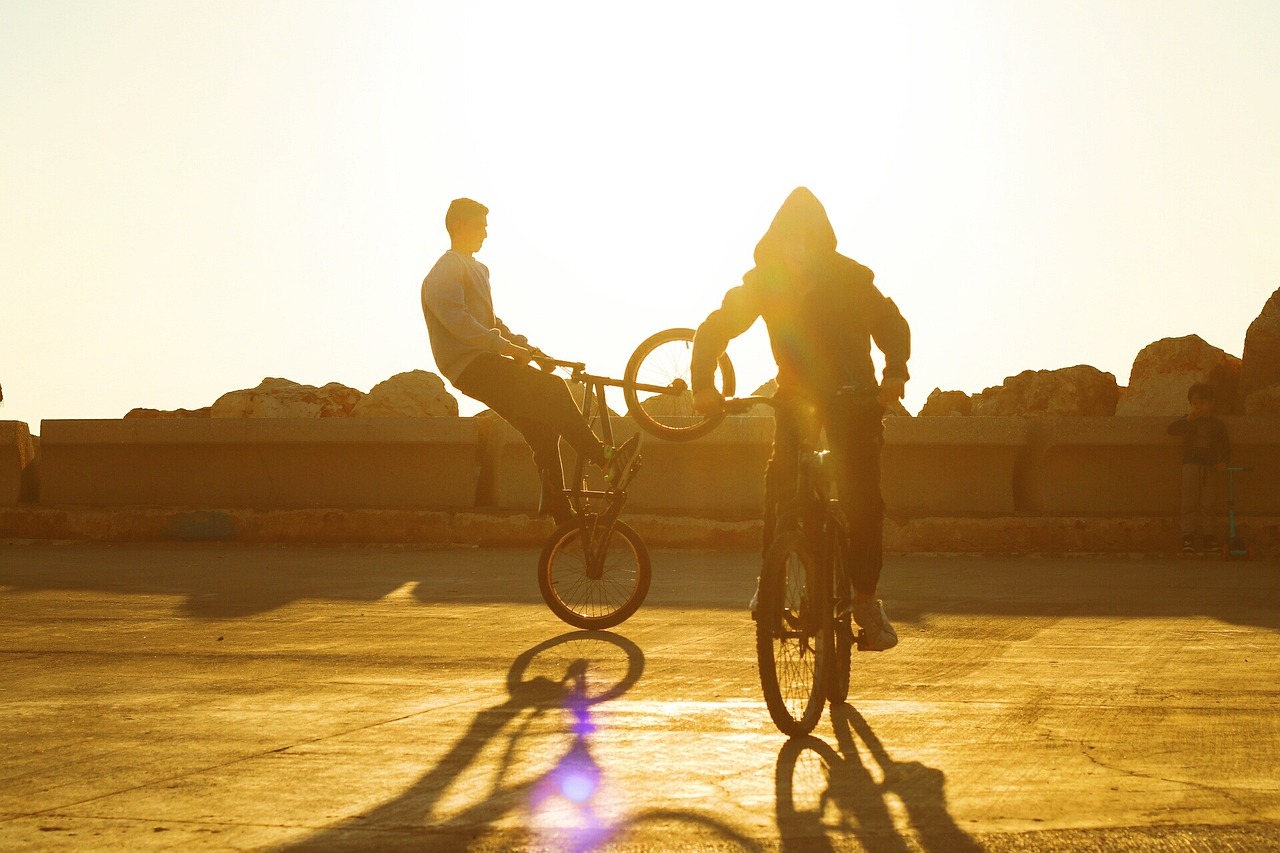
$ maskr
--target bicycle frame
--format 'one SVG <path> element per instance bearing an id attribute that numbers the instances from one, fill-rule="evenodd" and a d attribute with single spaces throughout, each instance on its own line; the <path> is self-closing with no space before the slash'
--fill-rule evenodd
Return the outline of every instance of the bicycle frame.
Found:
<path id="1" fill-rule="evenodd" d="M 576 476 L 571 486 L 563 491 L 580 516 L 584 539 L 584 548 L 591 570 L 598 571 L 603 561 L 610 537 L 609 533 L 618 517 L 626 500 L 626 492 L 622 490 L 604 490 L 588 489 L 585 476 Z M 588 424 L 592 425 L 598 416 L 600 423 L 600 437 L 607 444 L 615 444 L 612 423 L 605 393 L 607 387 L 625 387 L 622 380 L 587 373 L 585 363 L 548 359 L 536 359 L 545 369 L 566 368 L 571 371 L 568 381 L 583 384 L 584 392 L 580 411 Z M 588 503 L 592 499 L 604 500 L 606 505 L 603 512 L 587 512 Z M 666 391 L 664 387 L 636 386 L 659 393 Z M 579 469 L 583 469 L 585 460 L 579 460 Z"/>

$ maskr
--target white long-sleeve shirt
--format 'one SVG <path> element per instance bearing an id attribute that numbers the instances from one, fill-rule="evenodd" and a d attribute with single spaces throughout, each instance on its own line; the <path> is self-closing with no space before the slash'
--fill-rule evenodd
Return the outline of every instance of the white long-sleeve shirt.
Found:
<path id="1" fill-rule="evenodd" d="M 514 334 L 494 313 L 487 266 L 471 257 L 452 250 L 444 253 L 424 279 L 421 292 L 422 307 L 436 364 L 441 373 L 453 383 L 477 356 L 485 352 L 500 353 L 508 342 L 525 345 L 528 340 L 523 336 Z"/>

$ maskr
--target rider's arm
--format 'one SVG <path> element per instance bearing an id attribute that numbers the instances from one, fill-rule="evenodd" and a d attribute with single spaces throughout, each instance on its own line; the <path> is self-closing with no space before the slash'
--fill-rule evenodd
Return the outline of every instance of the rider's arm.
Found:
<path id="1" fill-rule="evenodd" d="M 910 377 L 907 365 L 910 354 L 910 330 L 908 325 L 893 300 L 882 295 L 872 284 L 871 289 L 874 293 L 870 329 L 874 341 L 886 358 L 883 373 L 885 379 L 895 379 L 905 383 Z"/>
<path id="2" fill-rule="evenodd" d="M 425 306 L 442 326 L 463 346 L 475 349 L 504 354 L 512 342 L 503 334 L 504 324 L 495 329 L 485 325 L 473 315 L 466 301 L 466 276 L 460 264 L 443 262 L 431 270 L 425 283 L 423 295 Z"/>
<path id="3" fill-rule="evenodd" d="M 535 349 L 529 345 L 527 337 L 523 335 L 513 333 L 505 323 L 499 318 L 495 316 L 495 327 L 505 339 L 527 349 Z"/>
<path id="4" fill-rule="evenodd" d="M 713 311 L 696 330 L 691 357 L 691 378 L 692 390 L 696 393 L 700 390 L 714 387 L 714 377 L 717 360 L 725 351 L 730 340 L 747 331 L 761 315 L 759 291 L 744 278 L 744 284 L 729 290 L 726 294 L 720 308 Z"/>

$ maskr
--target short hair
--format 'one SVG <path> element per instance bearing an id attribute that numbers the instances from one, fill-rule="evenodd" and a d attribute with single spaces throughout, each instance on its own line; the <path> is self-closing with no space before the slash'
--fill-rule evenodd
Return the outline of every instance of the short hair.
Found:
<path id="1" fill-rule="evenodd" d="M 468 198 L 458 198 L 451 201 L 445 216 L 445 227 L 452 238 L 457 226 L 461 224 L 488 214 L 489 210 L 486 206 Z"/>
<path id="2" fill-rule="evenodd" d="M 1188 402 L 1198 399 L 1209 402 L 1215 401 L 1215 393 L 1213 387 L 1208 383 L 1202 382 L 1198 382 L 1191 385 L 1187 393 Z"/>

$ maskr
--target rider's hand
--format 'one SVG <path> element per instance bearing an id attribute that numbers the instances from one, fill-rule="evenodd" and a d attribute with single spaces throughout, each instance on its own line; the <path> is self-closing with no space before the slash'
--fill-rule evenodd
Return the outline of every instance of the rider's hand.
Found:
<path id="1" fill-rule="evenodd" d="M 531 347 L 531 360 L 540 368 L 545 371 L 552 371 L 555 367 L 552 357 L 537 347 Z"/>
<path id="2" fill-rule="evenodd" d="M 503 347 L 500 353 L 502 356 L 509 357 L 521 364 L 527 364 L 533 356 L 534 352 L 530 349 L 513 342 L 508 341 Z"/>
<path id="3" fill-rule="evenodd" d="M 879 400 L 882 405 L 889 406 L 895 402 L 903 398 L 905 391 L 905 380 L 899 377 L 885 377 L 880 387 Z"/>
<path id="4" fill-rule="evenodd" d="M 724 398 L 714 387 L 707 387 L 694 392 L 693 399 L 693 405 L 696 412 L 703 415 L 717 415 L 724 407 Z"/>

